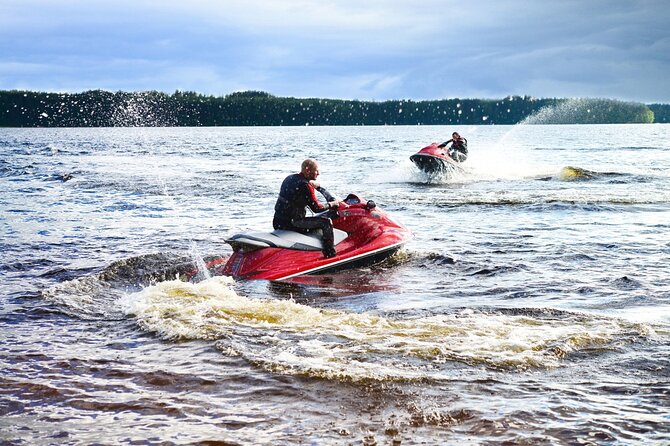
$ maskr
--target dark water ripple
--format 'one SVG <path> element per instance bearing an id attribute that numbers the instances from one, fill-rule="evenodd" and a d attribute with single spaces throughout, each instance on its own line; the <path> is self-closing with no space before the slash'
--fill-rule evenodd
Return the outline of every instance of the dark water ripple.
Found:
<path id="1" fill-rule="evenodd" d="M 111 129 L 0 129 L 0 279 L 3 285 L 0 303 L 0 443 L 33 444 L 157 443 L 178 444 L 669 444 L 670 290 L 667 279 L 670 132 L 663 126 L 519 126 L 463 129 L 474 147 L 464 179 L 423 179 L 408 162 L 408 153 L 450 130 L 445 128 Z M 328 275 L 298 278 L 290 283 L 243 282 L 223 285 L 197 269 L 201 262 L 228 257 L 230 250 L 221 240 L 230 233 L 267 227 L 279 181 L 306 156 L 317 156 L 322 164 L 322 180 L 336 193 L 356 192 L 374 200 L 413 230 L 416 238 L 403 251 L 379 265 Z M 589 142 L 582 147 L 563 147 L 565 139 Z M 508 158 L 500 158 L 499 141 L 504 141 Z M 193 282 L 178 287 L 175 277 Z M 633 155 L 636 163 L 621 163 Z"/>

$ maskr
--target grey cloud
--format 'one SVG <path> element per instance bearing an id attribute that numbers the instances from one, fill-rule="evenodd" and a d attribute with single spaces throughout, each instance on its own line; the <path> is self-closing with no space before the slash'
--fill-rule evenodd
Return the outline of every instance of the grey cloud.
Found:
<path id="1" fill-rule="evenodd" d="M 144 0 L 114 2 L 10 0 L 0 6 L 0 88 L 80 90 L 84 88 L 174 90 L 178 88 L 225 95 L 224 88 L 265 90 L 278 95 L 375 99 L 465 97 L 500 97 L 516 94 L 550 97 L 598 96 L 649 102 L 670 102 L 668 80 L 670 41 L 666 32 L 670 7 L 663 2 L 608 0 L 544 2 L 478 0 L 473 2 L 426 0 L 304 2 L 297 0 L 164 1 Z"/>

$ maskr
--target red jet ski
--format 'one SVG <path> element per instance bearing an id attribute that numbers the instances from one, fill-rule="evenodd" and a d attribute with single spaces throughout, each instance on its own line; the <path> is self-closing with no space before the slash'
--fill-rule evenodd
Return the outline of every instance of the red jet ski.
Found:
<path id="1" fill-rule="evenodd" d="M 441 174 L 452 175 L 455 173 L 464 173 L 463 169 L 458 162 L 451 158 L 446 147 L 439 147 L 437 143 L 433 143 L 425 147 L 415 154 L 410 156 L 410 160 L 421 170 L 428 174 Z"/>
<path id="2" fill-rule="evenodd" d="M 371 201 L 364 200 L 351 193 L 336 210 L 324 211 L 333 219 L 334 239 L 337 255 L 332 258 L 324 258 L 322 251 L 322 242 L 319 234 L 304 234 L 288 230 L 276 230 L 266 233 L 260 232 L 237 234 L 225 241 L 232 246 L 234 251 L 221 272 L 239 279 L 261 279 L 279 281 L 306 274 L 319 273 L 375 263 L 391 255 L 412 237 L 411 232 L 404 226 L 394 221 Z"/>

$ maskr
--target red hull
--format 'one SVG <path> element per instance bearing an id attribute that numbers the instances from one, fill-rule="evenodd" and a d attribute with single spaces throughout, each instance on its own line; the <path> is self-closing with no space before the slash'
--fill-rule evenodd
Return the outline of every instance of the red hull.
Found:
<path id="1" fill-rule="evenodd" d="M 338 211 L 338 218 L 333 219 L 333 226 L 337 229 L 347 232 L 348 236 L 336 246 L 337 253 L 335 257 L 326 259 L 320 250 L 306 251 L 271 247 L 254 250 L 247 252 L 239 248 L 230 257 L 223 270 L 223 274 L 243 279 L 283 280 L 302 275 L 344 268 L 380 259 L 391 255 L 412 237 L 411 232 L 402 225 L 393 221 L 385 212 L 378 208 L 368 209 L 367 202 L 360 199 L 356 204 L 342 205 Z"/>
<path id="2" fill-rule="evenodd" d="M 410 156 L 410 160 L 420 169 L 425 172 L 430 174 L 439 173 L 447 173 L 462 172 L 462 168 L 459 163 L 452 159 L 447 153 L 447 147 L 440 148 L 437 143 L 433 143 L 430 145 L 425 147 L 415 154 Z"/>

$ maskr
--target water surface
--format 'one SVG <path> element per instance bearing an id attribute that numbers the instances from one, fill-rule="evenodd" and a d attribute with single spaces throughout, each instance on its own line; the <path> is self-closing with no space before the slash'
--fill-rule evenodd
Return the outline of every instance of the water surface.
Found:
<path id="1" fill-rule="evenodd" d="M 667 267 L 670 249 L 670 125 L 427 127 L 0 129 L 0 280 L 1 379 L 0 440 L 10 443 L 157 443 L 188 444 L 211 441 L 233 444 L 663 444 L 670 442 L 670 288 Z M 237 282 L 202 271 L 192 283 L 178 279 L 207 260 L 231 254 L 224 237 L 245 230 L 269 230 L 279 183 L 310 155 L 320 160 L 323 185 L 343 197 L 352 191 L 375 202 L 411 229 L 415 237 L 399 254 L 377 266 L 302 278 L 290 283 Z M 409 156 L 431 142 L 445 140 L 456 129 L 470 141 L 465 175 L 450 179 L 425 177 L 410 163 Z"/>

